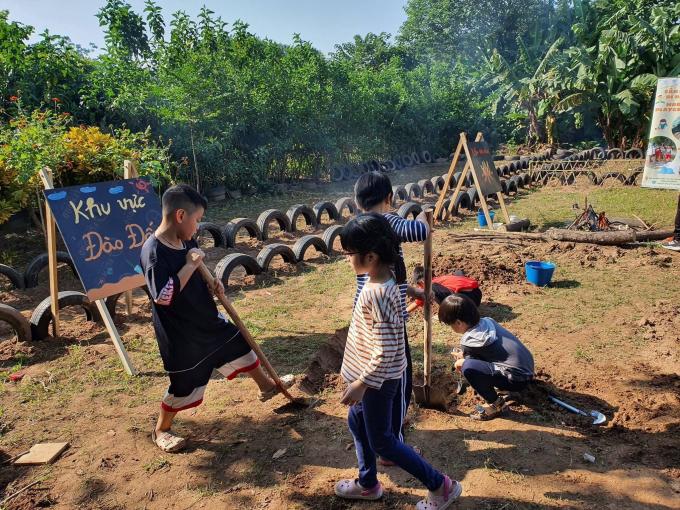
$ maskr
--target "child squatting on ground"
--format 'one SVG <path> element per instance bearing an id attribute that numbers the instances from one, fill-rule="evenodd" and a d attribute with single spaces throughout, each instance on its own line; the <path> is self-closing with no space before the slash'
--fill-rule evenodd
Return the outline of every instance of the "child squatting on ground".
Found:
<path id="1" fill-rule="evenodd" d="M 507 410 L 505 400 L 497 394 L 496 389 L 511 391 L 522 391 L 534 377 L 534 361 L 531 353 L 518 338 L 501 326 L 494 319 L 487 317 L 481 318 L 475 303 L 466 296 L 454 294 L 445 298 L 439 306 L 438 317 L 441 322 L 450 326 L 457 333 L 462 334 L 461 343 L 462 352 L 452 352 L 456 358 L 455 367 L 465 378 L 478 394 L 486 401 L 486 405 L 481 405 L 469 416 L 474 419 L 483 420 L 493 419 Z"/>
<path id="2" fill-rule="evenodd" d="M 383 496 L 383 488 L 377 477 L 377 455 L 389 460 L 416 478 L 428 488 L 428 497 L 417 504 L 417 510 L 442 510 L 449 507 L 462 493 L 462 485 L 436 470 L 416 452 L 397 437 L 392 422 L 394 416 L 403 416 L 404 392 L 406 381 L 406 360 L 402 295 L 391 269 L 399 256 L 398 240 L 387 219 L 379 213 L 360 214 L 345 225 L 341 235 L 341 243 L 348 260 L 357 275 L 367 275 L 354 308 L 340 374 L 348 385 L 340 402 L 349 405 L 348 424 L 354 440 L 359 470 L 358 478 L 337 481 L 334 494 L 347 499 L 376 500 Z"/>
<path id="3" fill-rule="evenodd" d="M 170 429 L 176 412 L 197 406 L 202 402 L 206 386 L 214 369 L 230 380 L 242 373 L 247 373 L 259 387 L 259 399 L 264 402 L 278 393 L 278 388 L 262 369 L 258 358 L 245 341 L 237 327 L 228 321 L 218 311 L 211 292 L 224 294 L 223 283 L 217 277 L 209 288 L 197 269 L 205 256 L 193 238 L 207 206 L 206 200 L 190 186 L 181 184 L 169 188 L 162 196 L 162 222 L 153 235 L 146 240 L 141 253 L 141 264 L 152 300 L 152 319 L 162 360 L 170 380 L 170 385 L 162 401 L 160 414 L 152 438 L 155 444 L 165 452 L 177 452 L 185 446 L 185 439 L 173 434 Z M 289 375 L 282 378 L 283 386 L 290 387 L 295 379 Z"/>
<path id="4" fill-rule="evenodd" d="M 403 393 L 404 398 L 403 405 L 398 408 L 402 415 L 394 415 L 392 421 L 395 435 L 404 442 L 403 427 L 412 394 L 412 367 L 410 351 L 405 325 L 408 318 L 408 312 L 406 308 L 406 297 L 409 290 L 405 263 L 401 246 L 402 242 L 423 242 L 429 234 L 429 227 L 424 213 L 420 215 L 414 220 L 407 220 L 391 212 L 393 195 L 391 180 L 382 172 L 369 172 L 360 176 L 355 183 L 355 199 L 358 206 L 363 212 L 371 212 L 383 215 L 392 230 L 396 234 L 398 255 L 392 268 L 399 291 L 400 299 L 404 321 L 404 339 L 406 363 L 406 381 Z M 355 307 L 364 284 L 369 276 L 365 274 L 357 274 L 357 287 L 354 301 Z M 381 457 L 378 462 L 383 465 L 392 465 L 392 463 Z M 415 446 L 416 451 L 420 450 Z"/>

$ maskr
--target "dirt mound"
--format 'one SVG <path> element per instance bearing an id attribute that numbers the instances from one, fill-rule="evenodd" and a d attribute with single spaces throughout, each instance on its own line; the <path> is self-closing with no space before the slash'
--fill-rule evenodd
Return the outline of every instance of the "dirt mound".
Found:
<path id="1" fill-rule="evenodd" d="M 519 284 L 523 282 L 523 261 L 521 255 L 509 250 L 493 249 L 484 254 L 473 250 L 450 256 L 436 256 L 433 261 L 433 275 L 451 274 L 457 270 L 463 270 L 467 276 L 474 278 L 485 288 L 491 285 L 500 285 Z"/>
<path id="2" fill-rule="evenodd" d="M 302 390 L 308 393 L 313 394 L 317 393 L 327 386 L 334 385 L 337 379 L 337 375 L 341 368 L 348 331 L 347 326 L 346 328 L 338 329 L 319 350 L 305 372 L 305 375 L 299 385 Z"/>

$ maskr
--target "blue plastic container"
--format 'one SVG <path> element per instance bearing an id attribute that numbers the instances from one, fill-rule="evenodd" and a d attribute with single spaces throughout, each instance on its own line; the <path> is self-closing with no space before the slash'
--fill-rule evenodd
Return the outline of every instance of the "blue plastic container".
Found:
<path id="1" fill-rule="evenodd" d="M 477 216 L 478 222 L 480 227 L 486 227 L 487 225 L 486 217 L 485 216 L 483 210 L 478 210 Z M 489 215 L 493 223 L 495 212 L 491 210 L 490 209 L 489 214 Z"/>
<path id="2" fill-rule="evenodd" d="M 528 282 L 534 285 L 542 287 L 548 285 L 551 281 L 556 265 L 550 262 L 536 261 L 528 261 L 525 265 L 526 278 Z"/>

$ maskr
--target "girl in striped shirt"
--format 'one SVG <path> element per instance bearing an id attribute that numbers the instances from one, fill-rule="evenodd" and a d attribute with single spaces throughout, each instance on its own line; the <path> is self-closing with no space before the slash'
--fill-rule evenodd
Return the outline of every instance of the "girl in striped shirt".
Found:
<path id="1" fill-rule="evenodd" d="M 373 500 L 381 498 L 384 490 L 377 478 L 376 454 L 391 461 L 422 482 L 429 490 L 427 498 L 417 503 L 417 510 L 442 510 L 449 507 L 462 493 L 461 485 L 435 469 L 409 446 L 399 440 L 395 434 L 392 422 L 393 416 L 403 415 L 398 408 L 403 405 L 404 398 L 406 359 L 405 355 L 404 322 L 400 291 L 391 268 L 399 254 L 397 238 L 388 221 L 380 213 L 361 214 L 346 224 L 341 235 L 342 247 L 355 273 L 368 275 L 357 300 L 348 334 L 341 372 L 343 378 L 348 385 L 340 402 L 349 405 L 348 424 L 354 439 L 359 468 L 359 478 L 339 480 L 335 486 L 335 494 L 343 498 Z"/>

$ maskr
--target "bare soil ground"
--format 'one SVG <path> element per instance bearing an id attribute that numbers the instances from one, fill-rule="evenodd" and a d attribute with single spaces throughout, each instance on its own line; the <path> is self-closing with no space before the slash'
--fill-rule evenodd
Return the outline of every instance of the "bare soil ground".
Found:
<path id="1" fill-rule="evenodd" d="M 450 399 L 448 413 L 413 406 L 407 440 L 421 447 L 427 459 L 464 484 L 465 493 L 455 508 L 474 509 L 574 508 L 655 509 L 680 508 L 680 289 L 680 256 L 652 246 L 614 248 L 562 243 L 455 241 L 454 233 L 474 226 L 470 218 L 438 229 L 434 240 L 435 274 L 461 268 L 480 280 L 484 295 L 482 310 L 514 332 L 534 351 L 539 379 L 525 394 L 515 398 L 509 416 L 481 424 L 466 417 L 478 399 L 470 392 Z M 37 479 L 41 481 L 3 505 L 10 509 L 245 508 L 292 509 L 409 508 L 426 493 L 416 480 L 396 468 L 384 468 L 380 474 L 388 495 L 376 504 L 353 504 L 334 497 L 332 487 L 337 478 L 355 476 L 356 462 L 345 420 L 346 408 L 338 403 L 341 387 L 337 377 L 326 378 L 317 405 L 304 411 L 290 407 L 281 396 L 266 404 L 257 402 L 255 385 L 248 378 L 211 380 L 203 406 L 179 415 L 177 429 L 191 439 L 187 452 L 164 455 L 148 438 L 166 383 L 150 322 L 150 308 L 144 292 L 136 291 L 132 316 L 126 316 L 121 302 L 116 321 L 140 376 L 126 377 L 102 326 L 85 320 L 78 312 L 65 312 L 62 336 L 22 345 L 0 330 L 0 463 L 41 441 L 69 441 L 71 446 L 54 465 L 31 468 L 2 464 L 0 486 L 4 498 Z M 334 363 L 351 312 L 354 278 L 346 262 L 321 256 L 291 268 L 282 265 L 270 275 L 238 279 L 232 295 L 247 324 L 279 371 L 301 374 L 329 339 L 336 338 L 327 362 Z M 548 188 L 523 194 L 510 205 L 510 213 L 529 216 L 534 224 L 547 227 L 572 218 L 569 206 L 586 192 L 604 208 L 618 215 L 635 213 L 652 222 L 672 219 L 674 194 L 649 194 L 639 190 L 594 190 L 581 185 L 577 188 Z M 459 340 L 456 334 L 435 323 L 435 382 L 449 388 L 452 380 L 450 350 Z M 523 264 L 532 259 L 552 260 L 558 267 L 551 287 L 535 289 L 524 282 Z M 27 314 L 48 294 L 43 274 L 40 287 L 26 291 L 0 290 L 0 300 Z M 608 415 L 607 425 L 597 427 L 546 402 L 551 393 L 584 409 L 596 409 Z M 422 370 L 422 316 L 415 312 L 408 324 L 417 374 Z M 406 246 L 407 263 L 412 268 L 423 256 L 418 246 Z M 63 288 L 79 289 L 78 283 L 64 267 L 59 276 Z M 226 251 L 207 247 L 212 267 Z M 25 376 L 17 383 L 7 377 L 20 369 Z M 594 464 L 583 459 L 584 452 L 595 456 Z M 258 251 L 244 239 L 243 250 Z M 22 245 L 12 244 L 19 257 Z"/>

